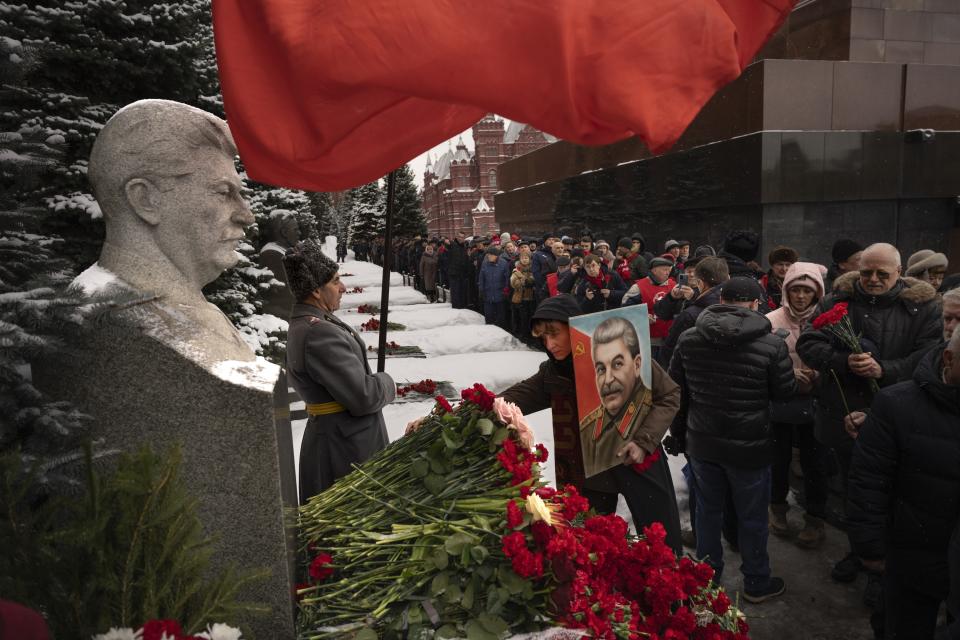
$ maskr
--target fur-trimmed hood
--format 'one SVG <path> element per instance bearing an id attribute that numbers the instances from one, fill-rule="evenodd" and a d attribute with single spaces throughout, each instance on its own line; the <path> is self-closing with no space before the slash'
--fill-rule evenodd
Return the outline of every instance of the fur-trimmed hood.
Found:
<path id="1" fill-rule="evenodd" d="M 900 300 L 918 305 L 926 303 L 936 299 L 937 291 L 928 283 L 913 277 L 900 277 L 903 286 L 899 294 Z M 833 293 L 836 298 L 843 299 L 851 297 L 854 293 L 854 285 L 859 278 L 859 274 L 856 270 L 839 276 L 833 283 Z"/>

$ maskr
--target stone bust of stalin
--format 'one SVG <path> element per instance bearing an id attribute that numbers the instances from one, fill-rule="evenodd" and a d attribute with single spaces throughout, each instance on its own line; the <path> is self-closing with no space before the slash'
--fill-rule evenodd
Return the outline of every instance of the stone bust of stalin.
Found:
<path id="1" fill-rule="evenodd" d="M 201 289 L 238 261 L 237 247 L 254 218 L 242 195 L 243 185 L 234 165 L 236 149 L 225 121 L 186 104 L 163 100 L 142 100 L 124 107 L 111 117 L 96 139 L 89 161 L 88 176 L 105 221 L 106 237 L 98 262 L 78 277 L 74 284 L 91 293 L 104 293 L 111 287 L 121 287 L 144 293 L 146 301 L 128 310 L 145 332 L 206 368 L 224 361 L 253 361 L 256 356 L 227 317 L 203 297 Z"/>

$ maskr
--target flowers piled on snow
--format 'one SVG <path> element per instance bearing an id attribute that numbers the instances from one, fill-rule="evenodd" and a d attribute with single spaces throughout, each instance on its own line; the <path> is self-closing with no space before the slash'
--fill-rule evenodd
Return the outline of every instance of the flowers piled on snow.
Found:
<path id="1" fill-rule="evenodd" d="M 93 636 L 94 640 L 241 640 L 242 636 L 240 630 L 225 624 L 217 623 L 208 626 L 206 630 L 193 635 L 189 635 L 183 632 L 179 623 L 174 620 L 149 620 L 140 629 L 124 628 L 112 628 L 105 633 Z"/>
<path id="2" fill-rule="evenodd" d="M 398 384 L 396 392 L 397 397 L 403 397 L 409 394 L 419 393 L 428 396 L 434 396 L 439 385 L 431 379 L 425 379 L 408 385 L 402 385 Z"/>
<path id="3" fill-rule="evenodd" d="M 381 324 L 377 318 L 372 318 L 361 325 L 361 329 L 365 331 L 379 331 Z M 387 326 L 388 330 L 396 331 L 405 329 L 405 326 L 401 324 L 387 321 Z"/>
<path id="4" fill-rule="evenodd" d="M 349 294 L 363 293 L 364 289 L 362 287 L 356 286 L 358 287 L 355 287 L 345 292 Z"/>
<path id="5" fill-rule="evenodd" d="M 380 309 L 377 305 L 369 304 L 361 304 L 356 308 L 357 313 L 363 313 L 374 314 L 379 313 Z"/>
<path id="6" fill-rule="evenodd" d="M 301 638 L 338 637 L 352 633 L 360 637 L 466 638 L 488 640 L 554 625 L 581 630 L 584 638 L 739 640 L 747 638 L 747 624 L 722 590 L 711 585 L 712 568 L 687 558 L 677 559 L 665 542 L 665 531 L 659 523 L 644 529 L 642 538 L 629 537 L 627 523 L 616 515 L 593 515 L 589 503 L 572 485 L 557 491 L 540 482 L 540 468 L 549 458 L 545 446 L 533 444 L 532 432 L 519 409 L 478 384 L 461 392 L 462 401 L 456 408 L 441 396 L 418 430 L 394 443 L 300 509 L 300 532 L 308 581 L 298 591 L 301 609 L 299 634 Z"/>

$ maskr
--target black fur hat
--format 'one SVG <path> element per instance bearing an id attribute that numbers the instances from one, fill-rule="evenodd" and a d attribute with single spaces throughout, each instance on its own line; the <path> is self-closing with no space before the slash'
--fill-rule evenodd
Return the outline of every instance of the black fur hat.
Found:
<path id="1" fill-rule="evenodd" d="M 283 264 L 287 279 L 287 284 L 298 303 L 306 300 L 312 292 L 330 282 L 338 271 L 338 264 L 324 254 L 320 244 L 313 240 L 308 240 L 299 243 L 293 248 L 288 250 L 283 259 Z"/>
<path id="2" fill-rule="evenodd" d="M 760 238 L 758 234 L 754 232 L 746 230 L 738 230 L 729 232 L 724 242 L 723 250 L 727 253 L 737 257 L 745 262 L 749 262 L 755 260 L 759 251 Z"/>

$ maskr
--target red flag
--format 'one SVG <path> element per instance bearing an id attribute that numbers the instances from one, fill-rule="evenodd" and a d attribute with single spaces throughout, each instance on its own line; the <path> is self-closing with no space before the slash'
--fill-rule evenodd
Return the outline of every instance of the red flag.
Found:
<path id="1" fill-rule="evenodd" d="M 214 0 L 213 16 L 220 78 L 228 121 L 249 175 L 257 181 L 316 191 L 340 190 L 374 180 L 473 124 L 489 111 L 528 124 L 565 140 L 590 145 L 605 144 L 638 134 L 655 153 L 670 148 L 716 90 L 735 78 L 787 16 L 795 0 L 317 0 Z"/>

